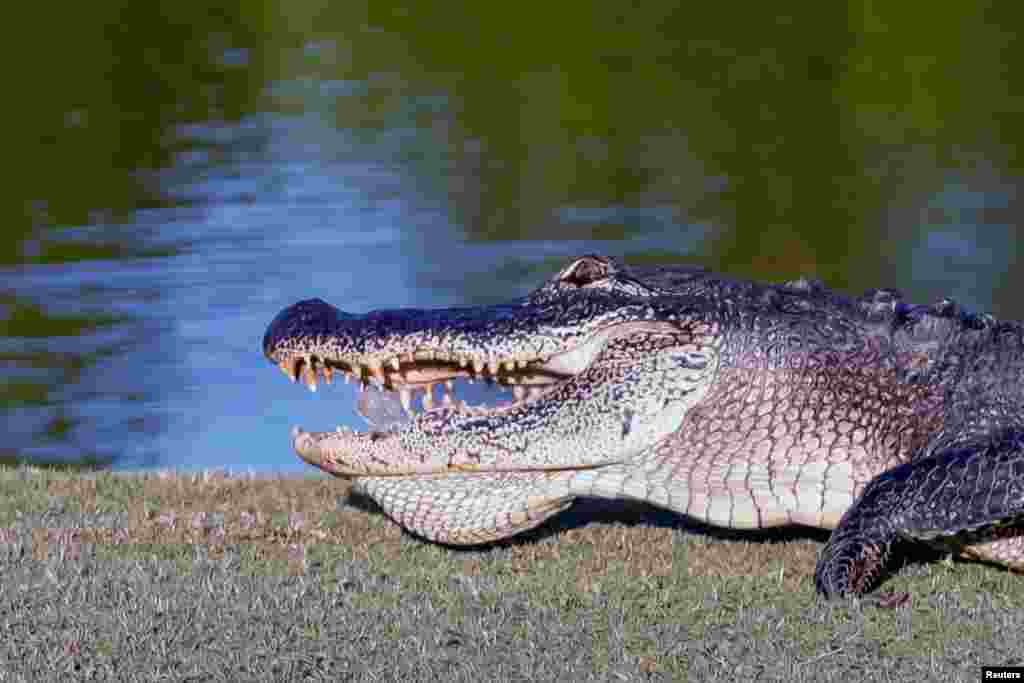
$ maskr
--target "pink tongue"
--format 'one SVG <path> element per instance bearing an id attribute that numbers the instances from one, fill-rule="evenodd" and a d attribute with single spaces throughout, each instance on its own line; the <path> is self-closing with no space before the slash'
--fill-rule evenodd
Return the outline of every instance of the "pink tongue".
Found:
<path id="1" fill-rule="evenodd" d="M 361 392 L 358 399 L 356 411 L 371 427 L 386 430 L 399 427 L 403 423 L 410 422 L 412 418 L 404 412 L 397 392 L 370 389 Z"/>

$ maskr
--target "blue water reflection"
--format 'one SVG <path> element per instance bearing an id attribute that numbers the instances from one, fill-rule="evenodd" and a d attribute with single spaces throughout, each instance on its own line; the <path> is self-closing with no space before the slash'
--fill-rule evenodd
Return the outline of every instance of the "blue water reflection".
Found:
<path id="1" fill-rule="evenodd" d="M 288 381 L 262 357 L 259 341 L 277 311 L 301 298 L 321 297 L 351 313 L 398 306 L 428 307 L 495 302 L 525 293 L 575 255 L 592 251 L 618 256 L 683 258 L 747 275 L 774 277 L 831 274 L 851 293 L 873 286 L 899 286 L 916 302 L 952 295 L 971 307 L 1024 317 L 1024 307 L 1015 295 L 1015 176 L 976 166 L 950 175 L 936 165 L 913 173 L 915 187 L 885 186 L 860 206 L 849 226 L 827 223 L 831 198 L 761 196 L 757 182 L 781 181 L 755 166 L 744 184 L 700 156 L 691 142 L 705 134 L 701 121 L 682 118 L 656 133 L 570 135 L 553 141 L 542 127 L 505 130 L 508 140 L 473 132 L 459 84 L 414 83 L 386 70 L 351 79 L 313 71 L 269 81 L 235 121 L 217 117 L 176 125 L 160 147 L 173 150 L 168 164 L 132 170 L 132 180 L 144 190 L 127 211 L 112 205 L 92 207 L 89 221 L 41 230 L 19 241 L 20 262 L 0 270 L 0 304 L 7 317 L 38 321 L 37 331 L 0 335 L 1 374 L 10 396 L 2 413 L 3 453 L 43 460 L 111 459 L 116 468 L 165 467 L 307 472 L 290 450 L 290 426 L 327 430 L 339 424 L 364 427 L 353 411 L 356 387 L 337 383 L 313 395 Z M 738 218 L 749 201 L 808 206 L 793 226 Z M 259 61 L 248 48 L 230 47 L 215 62 L 242 71 Z M 341 51 L 339 45 L 324 39 L 299 50 L 306 60 Z M 89 248 L 94 257 L 60 260 L 45 255 Z M 45 332 L 52 317 L 71 332 Z M 40 224 L 45 224 L 46 202 L 33 206 Z M 820 202 L 824 223 L 814 225 L 814 202 Z M 836 177 L 836 194 L 845 196 L 844 178 Z"/>

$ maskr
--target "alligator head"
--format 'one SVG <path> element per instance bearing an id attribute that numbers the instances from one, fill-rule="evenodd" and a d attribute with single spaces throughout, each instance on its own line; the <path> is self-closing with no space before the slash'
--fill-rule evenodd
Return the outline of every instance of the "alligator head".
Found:
<path id="1" fill-rule="evenodd" d="M 530 527 L 567 506 L 573 497 L 567 483 L 576 473 L 623 464 L 677 429 L 686 411 L 708 390 L 717 366 L 718 325 L 688 313 L 679 296 L 634 277 L 610 259 L 590 255 L 574 261 L 543 286 L 522 299 L 503 305 L 432 310 L 387 310 L 349 315 L 318 299 L 305 300 L 283 310 L 270 325 L 263 340 L 264 354 L 294 381 L 301 380 L 312 389 L 337 373 L 394 394 L 409 417 L 362 433 L 342 427 L 328 433 L 293 430 L 293 446 L 303 460 L 333 474 L 354 480 L 356 489 L 368 494 L 404 526 L 435 541 L 470 544 L 506 536 Z M 514 387 L 515 400 L 506 405 L 469 407 L 453 398 L 451 389 L 459 382 L 480 377 Z M 379 420 L 382 408 L 363 396 L 363 415 Z M 424 411 L 412 413 L 413 397 L 422 391 Z M 462 522 L 453 522 L 453 502 L 459 500 Z M 435 402 L 433 388 L 441 385 L 442 400 Z"/>

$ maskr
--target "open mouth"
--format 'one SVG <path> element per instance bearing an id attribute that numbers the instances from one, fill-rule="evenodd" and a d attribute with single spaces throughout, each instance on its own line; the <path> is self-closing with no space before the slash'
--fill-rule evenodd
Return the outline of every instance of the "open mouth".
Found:
<path id="1" fill-rule="evenodd" d="M 446 410 L 473 416 L 494 415 L 516 409 L 520 404 L 537 400 L 550 391 L 587 370 L 611 338 L 653 329 L 649 323 L 632 322 L 614 324 L 595 330 L 569 347 L 552 353 L 521 352 L 505 357 L 485 356 L 483 351 L 477 353 L 419 346 L 407 351 L 363 354 L 308 351 L 269 353 L 270 358 L 291 381 L 304 383 L 312 392 L 322 383 L 330 384 L 340 377 L 346 383 L 357 382 L 360 389 L 355 411 L 376 430 L 392 430 L 424 413 Z"/>
<path id="2" fill-rule="evenodd" d="M 614 325 L 591 334 L 587 340 L 568 350 L 545 357 L 482 358 L 477 356 L 420 348 L 409 352 L 381 357 L 353 356 L 333 358 L 313 353 L 288 355 L 276 362 L 282 372 L 294 382 L 302 381 L 311 391 L 316 391 L 320 383 L 329 384 L 340 377 L 347 383 L 357 381 L 361 389 L 356 411 L 375 429 L 389 429 L 411 420 L 419 413 L 447 409 L 471 415 L 493 414 L 536 400 L 555 387 L 584 371 L 592 362 L 610 337 L 630 325 Z"/>
<path id="3" fill-rule="evenodd" d="M 383 429 L 410 421 L 417 413 L 446 408 L 470 414 L 484 414 L 535 399 L 571 375 L 547 368 L 542 361 L 506 361 L 487 363 L 465 360 L 450 362 L 415 358 L 424 354 L 420 352 L 401 359 L 396 356 L 385 364 L 359 364 L 322 358 L 314 354 L 281 361 L 277 366 L 293 381 L 301 381 L 312 391 L 316 391 L 320 383 L 330 384 L 340 376 L 346 384 L 356 381 L 361 389 L 356 411 L 373 427 Z"/>
<path id="4" fill-rule="evenodd" d="M 357 381 L 361 389 L 356 411 L 375 429 L 389 429 L 411 420 L 419 413 L 448 408 L 471 416 L 495 413 L 538 398 L 554 387 L 582 371 L 589 365 L 603 343 L 605 335 L 598 334 L 588 342 L 572 350 L 544 358 L 483 359 L 422 349 L 382 359 L 333 359 L 313 353 L 287 357 L 277 363 L 282 372 L 294 382 L 302 381 L 311 391 L 316 391 L 320 383 L 330 384 L 340 376 L 347 383 Z"/>

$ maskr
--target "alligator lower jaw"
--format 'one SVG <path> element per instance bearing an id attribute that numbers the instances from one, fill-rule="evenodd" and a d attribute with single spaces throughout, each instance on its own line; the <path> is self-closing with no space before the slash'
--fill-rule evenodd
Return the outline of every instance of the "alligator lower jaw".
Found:
<path id="1" fill-rule="evenodd" d="M 378 437 L 386 438 L 386 434 L 375 432 L 358 433 L 346 427 L 339 426 L 334 433 L 324 432 L 318 433 L 305 431 L 300 427 L 292 427 L 293 448 L 303 461 L 335 476 L 348 479 L 372 476 L 411 477 L 437 474 L 441 470 L 436 466 L 424 464 L 418 467 L 408 467 L 396 472 L 393 465 L 381 463 L 382 470 L 376 473 L 365 468 L 355 468 L 344 463 L 338 443 L 324 445 L 323 441 L 347 442 L 346 450 L 357 450 L 361 441 L 373 443 Z"/>
<path id="2" fill-rule="evenodd" d="M 398 479 L 432 478 L 456 475 L 478 475 L 483 476 L 535 472 L 553 472 L 576 471 L 599 468 L 605 464 L 556 465 L 527 467 L 484 465 L 465 462 L 459 463 L 439 464 L 432 462 L 407 462 L 403 463 L 375 461 L 377 470 L 371 466 L 357 467 L 346 464 L 346 460 L 358 461 L 365 458 L 361 447 L 390 435 L 380 432 L 357 432 L 346 427 L 338 427 L 335 432 L 307 432 L 298 427 L 293 427 L 292 432 L 294 450 L 303 461 L 335 476 L 349 480 L 384 477 Z"/>

